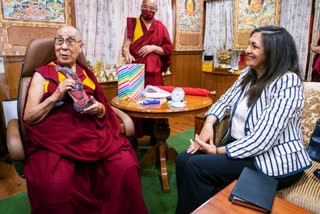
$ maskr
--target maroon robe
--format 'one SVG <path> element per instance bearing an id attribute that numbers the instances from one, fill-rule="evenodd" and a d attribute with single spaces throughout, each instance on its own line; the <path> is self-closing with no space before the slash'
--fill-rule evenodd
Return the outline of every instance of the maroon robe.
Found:
<path id="1" fill-rule="evenodd" d="M 103 118 L 99 118 L 95 115 L 81 114 L 74 109 L 71 97 L 66 93 L 62 105 L 54 107 L 42 121 L 34 125 L 24 123 L 27 133 L 24 142 L 26 157 L 24 169 L 32 213 L 133 213 L 147 213 L 142 194 L 139 174 L 138 163 L 134 151 L 125 136 L 121 134 L 119 122 L 115 114 L 107 102 L 102 90 L 93 73 L 84 66 L 76 65 L 76 72 L 82 81 L 86 78 L 85 72 L 96 86 L 95 91 L 84 85 L 85 91 L 90 98 L 91 94 L 106 107 L 106 114 Z M 36 71 L 49 81 L 48 90 L 43 96 L 43 100 L 50 96 L 56 89 L 59 83 L 58 75 L 52 63 L 39 67 Z"/>
<path id="2" fill-rule="evenodd" d="M 170 56 L 172 53 L 173 46 L 166 28 L 162 22 L 153 18 L 150 28 L 148 30 L 140 16 L 140 20 L 143 32 L 143 36 L 142 36 L 131 44 L 129 49 L 131 54 L 135 59 L 135 63 L 141 63 L 145 64 L 145 85 L 163 85 L 162 78 L 162 72 L 168 68 L 170 64 Z M 154 52 L 150 53 L 144 57 L 139 56 L 138 52 L 144 45 L 156 45 L 161 47 L 164 51 L 164 55 L 162 56 Z M 136 18 L 129 17 L 127 20 L 127 37 L 132 40 L 136 24 Z"/>
<path id="3" fill-rule="evenodd" d="M 320 82 L 320 54 L 316 53 L 313 60 L 312 69 L 312 76 L 311 81 L 316 82 Z M 318 47 L 320 44 L 320 39 L 318 42 Z"/>

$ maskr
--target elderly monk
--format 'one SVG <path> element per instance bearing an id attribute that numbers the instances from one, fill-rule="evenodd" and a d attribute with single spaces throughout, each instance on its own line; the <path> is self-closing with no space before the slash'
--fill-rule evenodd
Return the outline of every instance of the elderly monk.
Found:
<path id="1" fill-rule="evenodd" d="M 127 17 L 127 24 L 125 32 L 122 53 L 128 63 L 140 63 L 145 64 L 145 85 L 163 85 L 161 73 L 168 68 L 170 64 L 170 57 L 172 53 L 173 46 L 166 28 L 162 22 L 153 17 L 158 9 L 157 0 L 143 0 L 141 7 L 141 14 L 139 18 Z"/>
<path id="2" fill-rule="evenodd" d="M 24 169 L 32 213 L 86 213 L 147 213 L 142 194 L 137 161 L 135 154 L 130 144 L 120 131 L 120 125 L 116 116 L 106 101 L 102 90 L 93 73 L 85 65 L 77 64 L 76 60 L 82 50 L 83 45 L 80 33 L 77 29 L 71 26 L 65 26 L 58 29 L 55 38 L 55 46 L 56 60 L 51 62 L 36 69 L 29 87 L 23 118 L 27 133 L 24 142 L 26 157 Z M 88 103 L 79 109 L 74 107 L 80 104 L 79 95 Z M 64 73 L 63 69 L 71 71 L 68 75 Z"/>

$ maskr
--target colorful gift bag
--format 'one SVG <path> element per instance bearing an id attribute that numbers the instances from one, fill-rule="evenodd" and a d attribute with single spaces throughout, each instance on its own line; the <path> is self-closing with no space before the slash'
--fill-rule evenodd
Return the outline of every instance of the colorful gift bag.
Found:
<path id="1" fill-rule="evenodd" d="M 126 64 L 119 66 L 117 70 L 118 78 L 118 98 L 121 99 L 135 99 L 139 97 L 143 92 L 144 88 L 144 71 L 145 67 L 144 64 Z"/>

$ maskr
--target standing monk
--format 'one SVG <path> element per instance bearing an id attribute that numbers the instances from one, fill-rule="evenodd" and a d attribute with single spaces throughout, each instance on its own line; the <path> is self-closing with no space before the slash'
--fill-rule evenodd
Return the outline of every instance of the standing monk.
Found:
<path id="1" fill-rule="evenodd" d="M 141 7 L 141 15 L 137 18 L 127 17 L 127 26 L 125 31 L 123 47 L 122 48 L 122 53 L 128 63 L 138 63 L 145 64 L 145 85 L 163 85 L 162 74 L 170 65 L 170 57 L 172 53 L 173 46 L 166 28 L 162 22 L 153 18 L 158 9 L 157 0 L 143 0 Z M 141 120 L 133 117 L 137 137 L 141 137 L 145 135 L 151 135 L 152 141 L 154 140 L 152 132 L 153 123 L 151 119 L 145 119 Z M 147 127 L 142 130 L 142 126 Z"/>
<path id="2" fill-rule="evenodd" d="M 24 141 L 24 146 L 26 157 L 24 170 L 31 207 L 31 213 L 88 214 L 147 213 L 143 198 L 140 181 L 138 163 L 134 151 L 125 136 L 121 134 L 119 122 L 115 114 L 107 102 L 102 90 L 92 71 L 85 66 L 77 63 L 76 60 L 81 52 L 83 46 L 80 33 L 77 29 L 71 26 L 66 26 L 59 28 L 54 39 L 56 59 L 36 69 L 29 87 L 23 118 L 27 132 Z M 79 92 L 88 97 L 89 104 L 79 108 L 75 106 L 79 103 L 77 99 Z M 68 75 L 64 74 L 65 69 L 69 71 Z M 78 78 L 67 78 L 74 75 Z"/>
<path id="3" fill-rule="evenodd" d="M 173 46 L 166 28 L 162 22 L 153 18 L 158 9 L 157 0 L 143 0 L 141 7 L 141 14 L 139 18 L 127 17 L 127 26 L 125 32 L 124 41 L 122 51 L 122 53 L 128 63 L 138 63 L 145 64 L 145 85 L 163 85 L 162 78 L 162 72 L 168 68 L 170 64 L 170 57 L 172 53 Z"/>

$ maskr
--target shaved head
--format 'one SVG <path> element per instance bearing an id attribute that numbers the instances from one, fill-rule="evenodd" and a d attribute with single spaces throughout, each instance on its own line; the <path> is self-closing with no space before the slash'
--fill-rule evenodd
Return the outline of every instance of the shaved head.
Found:
<path id="1" fill-rule="evenodd" d="M 70 36 L 70 34 L 74 36 L 76 38 L 80 40 L 81 40 L 81 35 L 80 31 L 76 28 L 72 26 L 64 26 L 60 27 L 57 31 L 57 35 L 61 35 L 62 33 L 62 35 L 67 32 Z"/>
<path id="2" fill-rule="evenodd" d="M 143 0 L 142 4 L 152 4 L 157 6 L 158 5 L 157 0 Z"/>
<path id="3" fill-rule="evenodd" d="M 57 59 L 60 64 L 68 66 L 72 68 L 76 65 L 76 60 L 82 51 L 83 44 L 81 40 L 81 35 L 80 31 L 76 28 L 72 26 L 64 26 L 60 28 L 57 31 L 55 38 L 55 51 Z"/>

